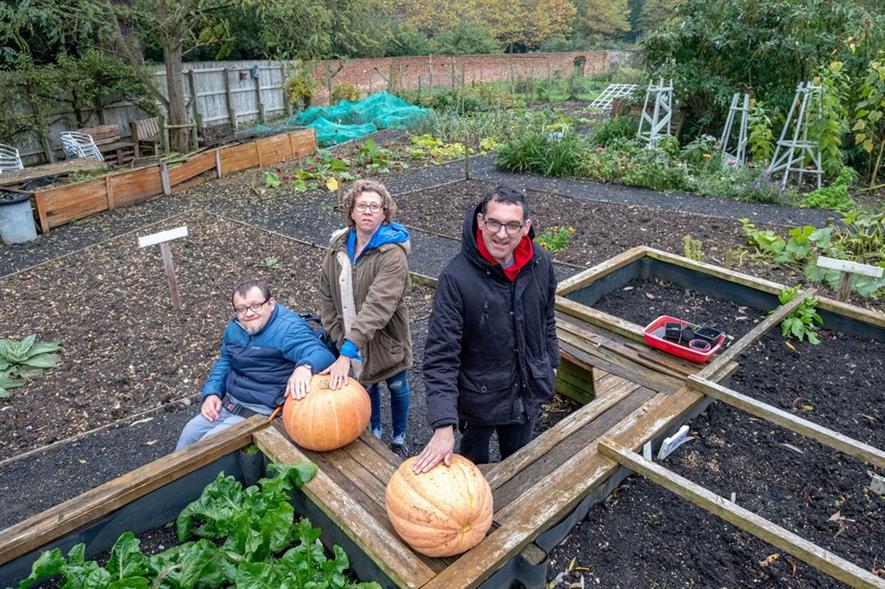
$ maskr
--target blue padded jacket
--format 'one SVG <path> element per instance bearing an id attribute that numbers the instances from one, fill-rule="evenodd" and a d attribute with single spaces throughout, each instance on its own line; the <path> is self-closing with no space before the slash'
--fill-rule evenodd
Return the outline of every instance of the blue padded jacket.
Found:
<path id="1" fill-rule="evenodd" d="M 335 358 L 301 317 L 281 304 L 277 303 L 267 323 L 260 332 L 250 335 L 234 317 L 224 333 L 220 354 L 213 367 L 202 390 L 201 401 L 209 395 L 223 397 L 225 392 L 241 402 L 259 404 L 274 407 L 282 403 L 287 381 L 296 367 L 302 365 L 309 365 L 315 374 L 331 365 Z"/>

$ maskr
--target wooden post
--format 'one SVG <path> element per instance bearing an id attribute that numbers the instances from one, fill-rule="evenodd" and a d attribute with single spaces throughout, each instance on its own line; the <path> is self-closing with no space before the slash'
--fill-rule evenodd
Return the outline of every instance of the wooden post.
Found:
<path id="1" fill-rule="evenodd" d="M 203 132 L 203 123 L 202 116 L 199 111 L 195 79 L 195 73 L 193 69 L 187 71 L 187 76 L 191 98 L 191 103 L 192 117 L 198 131 L 201 133 Z"/>
<path id="2" fill-rule="evenodd" d="M 165 116 L 162 113 L 158 115 L 158 123 L 160 131 L 160 138 L 162 143 L 163 151 L 168 154 L 170 149 L 170 140 Z"/>
<path id="3" fill-rule="evenodd" d="M 216 178 L 222 178 L 222 166 L 221 153 L 220 149 L 216 149 L 215 154 Z"/>
<path id="4" fill-rule="evenodd" d="M 163 194 L 168 196 L 171 192 L 170 180 L 168 173 L 168 166 L 166 162 L 161 162 L 159 165 L 159 171 L 160 175 Z"/>
<path id="5" fill-rule="evenodd" d="M 230 68 L 224 68 L 224 83 L 226 107 L 228 112 L 228 117 L 229 123 L 233 132 L 237 131 L 237 116 L 234 105 L 230 85 Z"/>
<path id="6" fill-rule="evenodd" d="M 469 153 L 467 145 L 465 144 L 464 167 L 465 176 L 465 180 L 470 180 L 469 165 Z"/>
<path id="7" fill-rule="evenodd" d="M 42 149 L 48 163 L 55 163 L 56 161 L 55 154 L 46 132 L 42 131 L 39 134 L 39 138 Z M 34 120 L 39 126 L 41 118 L 37 107 L 34 102 L 30 102 L 30 105 Z"/>
<path id="8" fill-rule="evenodd" d="M 256 68 L 255 87 L 259 121 L 263 123 L 266 121 L 266 117 L 265 106 L 262 100 L 261 87 L 260 68 Z"/>
<path id="9" fill-rule="evenodd" d="M 292 105 L 286 90 L 288 79 L 287 72 L 284 64 L 281 63 L 280 67 L 281 79 L 281 85 L 282 99 L 287 117 L 291 117 L 293 113 Z"/>
<path id="10" fill-rule="evenodd" d="M 162 242 L 160 246 L 162 258 L 170 290 L 172 303 L 174 309 L 181 311 L 182 307 L 179 291 L 172 261 L 171 251 L 168 242 Z"/>
<path id="11" fill-rule="evenodd" d="M 160 244 L 162 259 L 170 290 L 171 299 L 173 308 L 178 311 L 182 310 L 181 300 L 174 269 L 171 252 L 168 241 L 188 236 L 187 225 L 138 238 L 138 243 L 140 248 L 147 247 L 153 245 Z"/>

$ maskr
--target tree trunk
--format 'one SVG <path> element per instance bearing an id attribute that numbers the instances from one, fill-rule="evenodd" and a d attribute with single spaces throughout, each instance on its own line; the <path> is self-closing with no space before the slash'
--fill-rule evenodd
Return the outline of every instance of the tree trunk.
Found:
<path id="1" fill-rule="evenodd" d="M 168 103 L 167 110 L 167 124 L 172 127 L 169 133 L 171 151 L 188 152 L 188 129 L 184 127 L 188 122 L 184 95 L 182 57 L 182 47 L 186 32 L 184 16 L 188 13 L 184 10 L 176 10 L 168 11 L 164 0 L 157 2 L 158 13 L 158 22 L 162 24 L 159 31 L 159 38 L 163 50 L 166 75 Z"/>

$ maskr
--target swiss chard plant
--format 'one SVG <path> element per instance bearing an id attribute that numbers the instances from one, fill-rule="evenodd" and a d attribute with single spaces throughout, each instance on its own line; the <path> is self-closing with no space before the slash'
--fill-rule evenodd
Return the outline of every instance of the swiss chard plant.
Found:
<path id="1" fill-rule="evenodd" d="M 19 583 L 19 589 L 25 589 L 48 577 L 61 577 L 64 589 L 181 589 L 234 587 L 244 589 L 312 589 L 316 588 L 381 589 L 377 582 L 352 583 L 345 574 L 349 561 L 344 551 L 335 545 L 330 559 L 319 542 L 320 530 L 313 528 L 305 517 L 294 523 L 294 509 L 289 501 L 292 491 L 312 479 L 316 473 L 316 465 L 305 462 L 286 466 L 270 465 L 276 476 L 261 479 L 257 485 L 244 488 L 234 477 L 221 474 L 205 488 L 198 499 L 185 507 L 176 520 L 176 529 L 180 544 L 152 556 L 143 555 L 139 547 L 140 541 L 130 532 L 124 533 L 116 542 L 105 565 L 85 559 L 85 545 L 77 544 L 65 557 L 58 548 L 43 553 L 33 565 L 31 575 Z"/>
<path id="2" fill-rule="evenodd" d="M 59 359 L 60 344 L 52 342 L 36 342 L 36 335 L 31 335 L 19 341 L 8 339 L 0 339 L 0 399 L 11 397 L 10 389 L 22 386 L 30 379 L 36 378 L 42 375 L 45 370 L 54 367 Z"/>

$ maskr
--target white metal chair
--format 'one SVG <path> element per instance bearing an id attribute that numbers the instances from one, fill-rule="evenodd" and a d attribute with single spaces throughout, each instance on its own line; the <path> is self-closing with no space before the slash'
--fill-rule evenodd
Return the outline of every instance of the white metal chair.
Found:
<path id="1" fill-rule="evenodd" d="M 8 145 L 0 144 L 0 175 L 5 170 L 15 170 L 24 168 L 18 149 Z"/>
<path id="2" fill-rule="evenodd" d="M 83 158 L 90 158 L 99 161 L 104 161 L 101 153 L 90 134 L 75 132 L 62 132 L 60 136 L 66 157 L 70 159 Z"/>

